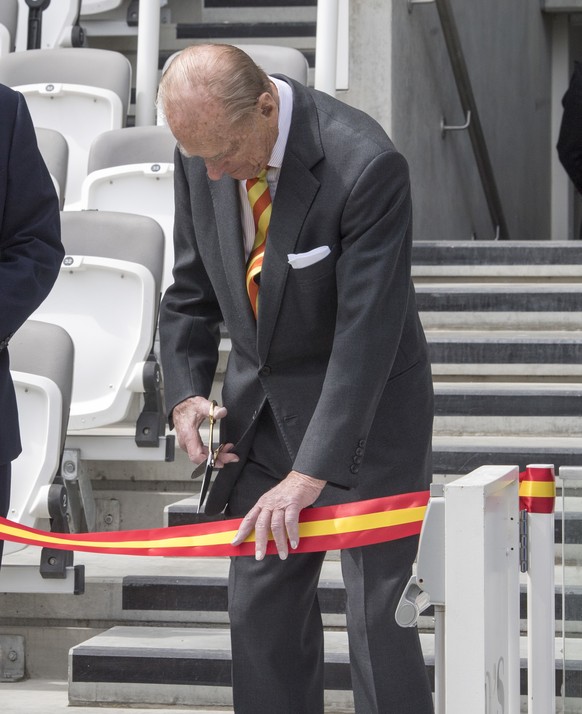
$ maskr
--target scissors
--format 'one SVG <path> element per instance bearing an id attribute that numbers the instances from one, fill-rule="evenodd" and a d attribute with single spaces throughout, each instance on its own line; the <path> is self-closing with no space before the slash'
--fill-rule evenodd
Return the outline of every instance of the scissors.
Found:
<path id="1" fill-rule="evenodd" d="M 214 445 L 214 425 L 216 421 L 214 414 L 215 409 L 217 406 L 217 402 L 213 400 L 210 405 L 209 414 L 209 435 L 208 456 L 205 464 L 203 463 L 196 467 L 192 473 L 191 477 L 196 479 L 200 474 L 203 467 L 204 472 L 197 509 L 197 513 L 202 513 L 205 499 L 208 491 L 212 475 L 218 455 L 224 446 L 221 443 L 215 450 Z"/>

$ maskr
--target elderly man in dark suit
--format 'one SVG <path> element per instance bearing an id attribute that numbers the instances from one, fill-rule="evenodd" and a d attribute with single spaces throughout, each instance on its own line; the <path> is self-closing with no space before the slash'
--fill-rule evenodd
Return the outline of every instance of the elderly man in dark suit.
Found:
<path id="1" fill-rule="evenodd" d="M 431 478 L 432 382 L 425 338 L 417 312 L 411 277 L 411 205 L 407 164 L 377 122 L 358 110 L 282 76 L 268 77 L 242 52 L 230 46 L 189 47 L 172 62 L 160 85 L 159 101 L 179 145 L 175 160 L 176 193 L 174 282 L 163 298 L 160 327 L 167 406 L 181 446 L 197 464 L 209 453 L 198 432 L 210 409 L 209 395 L 217 362 L 220 324 L 224 319 L 232 344 L 220 408 L 222 447 L 216 458 L 219 472 L 210 491 L 206 512 L 246 517 L 233 543 L 238 544 L 255 528 L 257 557 L 233 557 L 229 585 L 234 701 L 236 714 L 321 714 L 323 710 L 323 632 L 316 590 L 324 553 L 296 554 L 299 510 L 310 506 L 346 502 L 426 489 Z M 393 614 L 416 554 L 416 537 L 344 551 L 340 554 L 347 595 L 347 619 L 355 703 L 358 714 L 426 714 L 432 711 L 432 700 L 417 631 L 397 628 Z M 265 557 L 266 541 L 272 533 L 279 555 Z"/>
<path id="2" fill-rule="evenodd" d="M 35 132 L 24 98 L 18 93 L 0 84 L 0 515 L 6 517 L 9 508 L 11 463 L 20 453 L 21 447 L 15 394 L 9 371 L 8 340 L 45 298 L 55 281 L 64 252 L 60 238 L 59 204 L 53 183 L 37 147 Z M 4 542 L 0 541 L 0 559 Z"/>

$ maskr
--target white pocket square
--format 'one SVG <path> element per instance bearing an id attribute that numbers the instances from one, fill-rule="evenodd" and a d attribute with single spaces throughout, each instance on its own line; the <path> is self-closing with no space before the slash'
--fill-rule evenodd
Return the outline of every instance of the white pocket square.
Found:
<path id="1" fill-rule="evenodd" d="M 332 252 L 329 246 L 321 246 L 304 253 L 294 254 L 288 254 L 288 261 L 292 268 L 299 269 L 308 267 L 322 260 Z"/>

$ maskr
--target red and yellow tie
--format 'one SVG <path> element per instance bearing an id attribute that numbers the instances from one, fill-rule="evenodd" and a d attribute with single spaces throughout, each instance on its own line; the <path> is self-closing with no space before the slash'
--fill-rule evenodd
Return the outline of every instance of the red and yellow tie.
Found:
<path id="1" fill-rule="evenodd" d="M 246 280 L 246 285 L 252 309 L 256 320 L 258 312 L 258 301 L 259 285 L 257 278 L 262 268 L 263 259 L 271 214 L 272 204 L 269 188 L 266 177 L 266 169 L 261 171 L 257 177 L 246 180 L 246 187 L 253 215 L 255 227 L 255 240 L 247 263 Z"/>

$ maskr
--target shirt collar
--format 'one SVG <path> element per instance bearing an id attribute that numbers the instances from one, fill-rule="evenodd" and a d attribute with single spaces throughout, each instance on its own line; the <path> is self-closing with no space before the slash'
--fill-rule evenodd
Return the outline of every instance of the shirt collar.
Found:
<path id="1" fill-rule="evenodd" d="M 293 105 L 293 93 L 290 85 L 286 82 L 275 77 L 270 76 L 269 78 L 275 85 L 278 91 L 279 98 L 278 119 L 278 136 L 274 146 L 268 163 L 269 167 L 277 168 L 281 168 L 284 156 L 290 128 Z"/>

